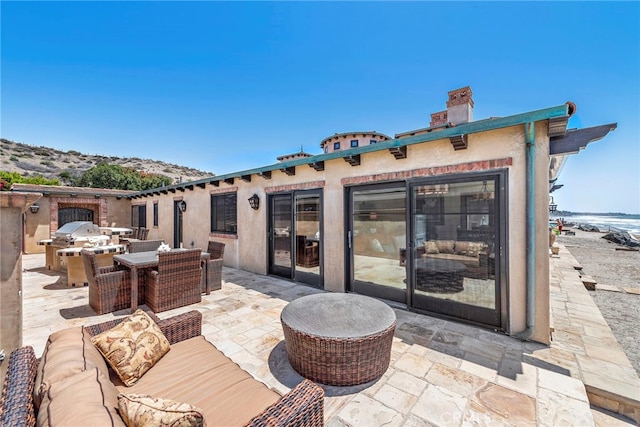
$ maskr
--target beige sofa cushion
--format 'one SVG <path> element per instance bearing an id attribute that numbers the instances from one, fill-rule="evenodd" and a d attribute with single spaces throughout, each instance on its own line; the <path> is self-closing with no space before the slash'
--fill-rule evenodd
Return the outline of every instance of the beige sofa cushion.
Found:
<path id="1" fill-rule="evenodd" d="M 33 394 L 36 407 L 40 405 L 42 395 L 46 393 L 51 384 L 88 369 L 97 368 L 106 375 L 108 375 L 108 368 L 101 354 L 91 343 L 91 335 L 79 326 L 62 330 L 51 334 L 48 340 L 38 366 Z"/>
<path id="2" fill-rule="evenodd" d="M 39 427 L 50 426 L 126 426 L 117 411 L 118 401 L 117 402 L 118 391 L 108 378 L 97 367 L 74 374 L 64 379 L 51 384 L 47 391 L 43 396 L 36 422 Z"/>
<path id="3" fill-rule="evenodd" d="M 454 252 L 455 241 L 453 240 L 436 240 L 435 242 L 439 253 L 453 254 Z"/>
<path id="4" fill-rule="evenodd" d="M 460 262 L 461 263 L 468 267 L 479 267 L 479 257 L 471 257 L 466 255 L 448 254 L 443 254 L 437 253 L 439 254 L 426 254 L 422 257 L 430 258 L 434 258 Z"/>
<path id="5" fill-rule="evenodd" d="M 202 336 L 172 344 L 169 352 L 133 386 L 127 387 L 122 384 L 116 384 L 121 393 L 130 394 L 146 394 L 154 397 L 168 399 L 189 404 L 199 408 L 204 412 L 206 425 L 244 425 L 266 408 L 280 399 L 280 394 L 258 381 L 218 350 Z"/>
<path id="6" fill-rule="evenodd" d="M 92 337 L 91 341 L 104 356 L 109 364 L 118 375 L 125 385 L 133 385 L 159 360 L 170 350 L 170 344 L 157 324 L 143 311 L 139 309 L 136 312 L 111 329 Z"/>
<path id="7" fill-rule="evenodd" d="M 191 405 L 166 399 L 156 398 L 146 395 L 128 394 L 120 394 L 118 397 L 119 413 L 128 426 L 160 426 L 183 427 L 202 427 L 204 422 L 202 411 Z"/>

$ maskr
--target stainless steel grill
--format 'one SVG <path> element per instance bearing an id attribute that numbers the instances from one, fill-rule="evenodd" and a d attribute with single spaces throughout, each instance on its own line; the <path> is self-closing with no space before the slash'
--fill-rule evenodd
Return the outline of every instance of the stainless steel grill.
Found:
<path id="1" fill-rule="evenodd" d="M 85 221 L 75 221 L 65 224 L 52 235 L 52 245 L 55 246 L 62 247 L 77 246 L 78 243 L 82 244 L 94 239 L 107 238 L 106 236 L 102 236 L 99 227 L 91 222 Z"/>

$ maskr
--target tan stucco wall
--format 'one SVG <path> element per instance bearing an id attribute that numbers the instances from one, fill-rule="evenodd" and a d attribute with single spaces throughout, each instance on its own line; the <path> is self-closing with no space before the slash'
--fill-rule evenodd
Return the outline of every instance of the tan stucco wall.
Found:
<path id="1" fill-rule="evenodd" d="M 387 150 L 363 154 L 360 166 L 353 167 L 342 159 L 325 161 L 325 171 L 319 172 L 306 165 L 297 166 L 295 176 L 289 176 L 278 170 L 273 171 L 271 180 L 252 175 L 250 183 L 237 178 L 232 185 L 220 182 L 218 188 L 207 183 L 206 187 L 147 198 L 147 224 L 152 225 L 153 213 L 152 199 L 159 202 L 159 227 L 151 230 L 149 238 L 161 238 L 171 245 L 173 241 L 173 200 L 184 199 L 188 206 L 184 216 L 184 246 L 206 248 L 208 240 L 222 241 L 227 244 L 225 251 L 225 265 L 261 274 L 267 274 L 267 220 L 266 193 L 293 187 L 323 188 L 323 211 L 324 231 L 323 235 L 324 287 L 328 291 L 345 292 L 344 213 L 344 188 L 342 179 L 436 167 L 511 158 L 513 164 L 508 168 L 507 217 L 508 241 L 504 252 L 509 254 L 508 276 L 504 285 L 509 287 L 505 301 L 509 309 L 506 325 L 509 332 L 515 334 L 526 328 L 526 161 L 524 125 L 470 135 L 467 150 L 454 151 L 448 139 L 408 146 L 408 157 L 397 161 Z M 536 128 L 536 243 L 537 257 L 536 330 L 533 339 L 547 343 L 549 338 L 548 267 L 548 235 L 547 231 L 548 205 L 548 142 L 546 122 L 539 122 Z M 238 230 L 237 238 L 210 234 L 210 193 L 222 191 L 237 191 L 237 208 Z M 251 210 L 247 199 L 254 193 L 258 194 L 261 203 L 258 211 Z"/>
<path id="2" fill-rule="evenodd" d="M 0 348 L 4 349 L 7 357 L 14 350 L 22 345 L 22 234 L 22 224 L 23 212 L 43 195 L 36 193 L 22 193 L 0 192 Z M 7 363 L 1 363 L 0 368 L 0 382 L 4 379 Z"/>

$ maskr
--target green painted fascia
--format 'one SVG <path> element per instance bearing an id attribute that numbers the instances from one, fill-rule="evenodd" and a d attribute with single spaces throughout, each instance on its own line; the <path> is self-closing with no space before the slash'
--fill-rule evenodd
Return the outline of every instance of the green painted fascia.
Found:
<path id="1" fill-rule="evenodd" d="M 261 167 L 222 175 L 218 175 L 208 178 L 162 187 L 162 190 L 183 188 L 187 185 L 207 184 L 214 181 L 223 181 L 228 178 L 238 178 L 242 176 L 255 174 L 336 159 L 398 147 L 434 141 L 454 136 L 490 131 L 503 128 L 560 117 L 568 116 L 568 104 L 557 106 L 511 116 L 476 121 L 462 124 L 419 135 L 388 140 L 365 146 L 323 154 L 305 158 L 292 160 Z M 150 194 L 159 189 L 153 189 L 136 193 L 130 196 L 142 196 Z"/>

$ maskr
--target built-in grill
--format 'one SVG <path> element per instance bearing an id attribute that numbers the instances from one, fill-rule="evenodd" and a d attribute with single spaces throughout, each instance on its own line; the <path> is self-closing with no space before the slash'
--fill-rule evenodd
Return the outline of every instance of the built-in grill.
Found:
<path id="1" fill-rule="evenodd" d="M 72 246 L 78 246 L 97 240 L 108 240 L 108 236 L 102 236 L 99 227 L 91 222 L 85 221 L 74 221 L 65 224 L 54 233 L 53 233 L 51 245 L 64 248 Z"/>

